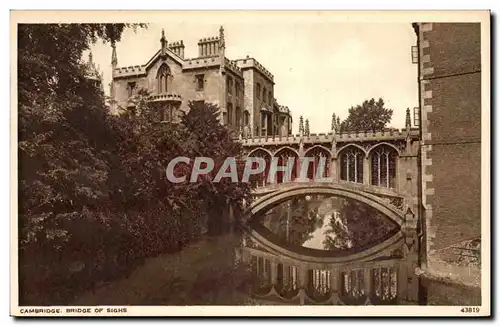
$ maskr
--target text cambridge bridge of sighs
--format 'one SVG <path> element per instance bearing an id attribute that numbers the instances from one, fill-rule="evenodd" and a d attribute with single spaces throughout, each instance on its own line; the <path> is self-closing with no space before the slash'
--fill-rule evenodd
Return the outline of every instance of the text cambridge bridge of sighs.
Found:
<path id="1" fill-rule="evenodd" d="M 296 158 L 290 182 L 283 182 L 283 172 L 276 173 L 276 183 L 267 183 L 269 168 L 255 182 L 254 200 L 244 215 L 245 230 L 238 258 L 250 263 L 257 280 L 253 287 L 253 297 L 262 303 L 355 305 L 372 304 L 418 304 L 418 280 L 414 272 L 418 264 L 420 228 L 418 204 L 417 167 L 419 136 L 418 128 L 411 128 L 410 113 L 408 109 L 406 119 L 406 127 L 400 131 L 392 129 L 375 132 L 336 133 L 334 125 L 329 134 L 310 134 L 307 122 L 305 130 L 301 120 L 298 135 L 285 136 L 241 137 L 246 157 L 262 157 L 268 164 L 276 156 L 280 166 L 286 165 L 290 157 Z M 308 182 L 293 182 L 300 174 L 299 156 L 315 158 L 307 170 Z M 331 183 L 315 182 L 320 158 L 327 163 L 322 175 L 332 179 Z M 350 231 L 351 227 L 360 227 L 365 230 L 357 233 Z"/>

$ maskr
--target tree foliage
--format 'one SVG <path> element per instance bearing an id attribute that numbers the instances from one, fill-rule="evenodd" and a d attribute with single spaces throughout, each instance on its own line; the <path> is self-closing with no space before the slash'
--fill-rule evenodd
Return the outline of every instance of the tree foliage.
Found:
<path id="1" fill-rule="evenodd" d="M 373 98 L 369 100 L 365 100 L 362 104 L 350 108 L 348 112 L 348 117 L 342 122 L 340 127 L 342 131 L 350 132 L 359 131 L 376 131 L 383 130 L 392 119 L 393 110 L 385 107 L 384 99 L 380 98 L 377 101 Z"/>
<path id="2" fill-rule="evenodd" d="M 109 114 L 104 104 L 104 95 L 100 87 L 86 78 L 85 66 L 81 61 L 82 54 L 96 41 L 117 42 L 126 28 L 144 27 L 144 25 L 108 24 L 46 24 L 42 25 L 18 25 L 18 95 L 19 231 L 20 304 L 40 305 L 49 304 L 67 304 L 74 294 L 129 271 L 145 258 L 166 252 L 172 252 L 201 237 L 211 216 L 206 214 L 206 207 L 212 204 L 212 218 L 225 219 L 213 203 L 233 203 L 236 208 L 249 193 L 247 186 L 185 183 L 175 184 L 166 181 L 165 169 L 169 161 L 175 156 L 216 155 L 238 156 L 241 149 L 228 135 L 227 131 L 213 117 L 216 107 L 205 103 L 191 104 L 192 109 L 179 124 L 165 124 L 158 121 L 158 109 L 145 91 L 138 94 L 136 109 L 127 111 L 117 116 Z"/>

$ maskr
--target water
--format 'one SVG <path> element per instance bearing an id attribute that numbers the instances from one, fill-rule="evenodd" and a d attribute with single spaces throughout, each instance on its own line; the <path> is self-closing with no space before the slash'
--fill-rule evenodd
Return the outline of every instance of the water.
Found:
<path id="1" fill-rule="evenodd" d="M 254 217 L 253 226 L 260 231 L 271 240 L 291 249 L 312 251 L 316 254 L 322 254 L 329 255 L 360 250 L 380 243 L 398 231 L 398 226 L 383 214 L 366 204 L 350 199 L 336 196 L 318 195 L 308 195 L 295 197 L 272 207 L 259 216 Z"/>

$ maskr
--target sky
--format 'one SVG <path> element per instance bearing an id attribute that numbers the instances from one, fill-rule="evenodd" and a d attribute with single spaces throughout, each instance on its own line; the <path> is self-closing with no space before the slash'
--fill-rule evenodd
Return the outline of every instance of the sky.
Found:
<path id="1" fill-rule="evenodd" d="M 280 104 L 289 107 L 292 112 L 294 133 L 298 133 L 298 123 L 300 115 L 309 120 L 311 133 L 330 132 L 332 112 L 344 119 L 350 107 L 360 104 L 366 99 L 383 97 L 387 107 L 393 109 L 394 113 L 390 126 L 398 128 L 404 127 L 406 108 L 412 108 L 418 105 L 417 66 L 411 62 L 411 48 L 417 41 L 410 22 L 378 22 L 372 23 L 313 19 L 284 19 L 267 15 L 250 16 L 245 19 L 229 19 L 227 15 L 204 20 L 195 15 L 174 16 L 166 14 L 164 21 L 156 21 L 144 29 L 126 31 L 117 45 L 118 67 L 145 64 L 160 48 L 161 29 L 165 29 L 165 35 L 168 42 L 183 40 L 185 47 L 185 58 L 195 58 L 198 53 L 197 43 L 200 38 L 217 36 L 221 25 L 225 28 L 226 56 L 232 60 L 249 56 L 255 58 L 274 75 L 275 88 L 274 93 Z M 94 60 L 102 72 L 105 85 L 111 82 L 111 46 L 98 41 L 91 48 Z M 109 95 L 109 87 L 105 86 L 105 91 Z"/>

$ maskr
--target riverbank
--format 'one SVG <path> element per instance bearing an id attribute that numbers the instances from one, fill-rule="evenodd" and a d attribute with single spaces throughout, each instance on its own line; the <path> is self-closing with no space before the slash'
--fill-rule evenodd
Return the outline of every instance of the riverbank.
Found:
<path id="1" fill-rule="evenodd" d="M 75 301 L 73 305 L 235 305 L 252 304 L 247 294 L 250 281 L 248 272 L 243 265 L 235 265 L 235 249 L 240 241 L 236 235 L 225 235 L 225 236 L 206 238 L 188 246 L 178 253 L 164 254 L 147 260 L 126 278 L 108 283 L 93 291 L 86 292 Z"/>

